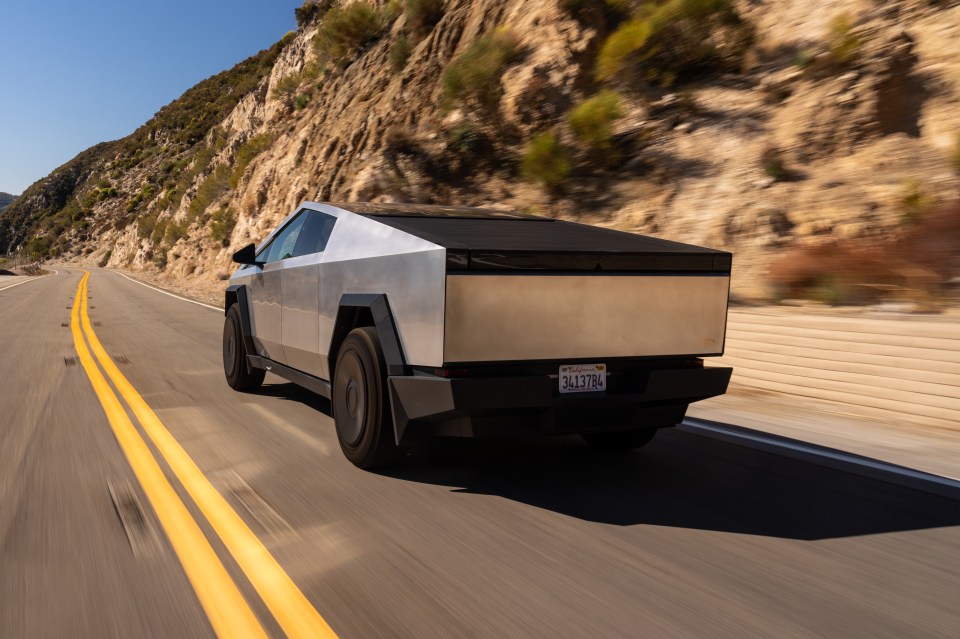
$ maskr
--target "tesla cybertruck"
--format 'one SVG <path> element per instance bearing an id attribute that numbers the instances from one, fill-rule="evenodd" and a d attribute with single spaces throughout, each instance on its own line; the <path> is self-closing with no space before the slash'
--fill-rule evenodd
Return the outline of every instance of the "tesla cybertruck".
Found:
<path id="1" fill-rule="evenodd" d="M 608 450 L 632 449 L 649 442 L 657 430 L 681 422 L 689 403 L 725 393 L 733 369 L 703 366 L 702 357 L 723 354 L 732 257 L 729 253 L 587 225 L 497 210 L 424 205 L 305 202 L 257 247 L 251 244 L 233 255 L 240 265 L 226 289 L 223 358 L 227 382 L 238 391 L 258 389 L 268 371 L 329 398 L 341 449 L 361 469 L 387 465 L 407 446 L 429 436 L 475 437 L 578 433 L 589 445 Z"/>

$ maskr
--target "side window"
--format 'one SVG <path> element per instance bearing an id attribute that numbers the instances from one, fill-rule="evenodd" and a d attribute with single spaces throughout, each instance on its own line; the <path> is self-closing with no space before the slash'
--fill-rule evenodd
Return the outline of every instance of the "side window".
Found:
<path id="1" fill-rule="evenodd" d="M 286 259 L 294 255 L 294 248 L 296 245 L 306 217 L 302 212 L 290 222 L 273 240 L 268 247 L 266 247 L 262 253 L 265 262 L 273 262 L 279 260 Z"/>
<path id="2" fill-rule="evenodd" d="M 300 233 L 293 256 L 298 256 L 319 253 L 324 251 L 336 221 L 335 217 L 315 211 L 305 211 L 306 220 Z"/>

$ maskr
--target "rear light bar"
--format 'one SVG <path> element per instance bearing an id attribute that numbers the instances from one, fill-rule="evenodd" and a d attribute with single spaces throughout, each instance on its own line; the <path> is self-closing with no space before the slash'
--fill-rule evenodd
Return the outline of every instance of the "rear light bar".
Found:
<path id="1" fill-rule="evenodd" d="M 468 368 L 452 368 L 442 367 L 440 368 L 434 368 L 433 374 L 439 377 L 445 378 L 462 377 L 468 376 Z"/>

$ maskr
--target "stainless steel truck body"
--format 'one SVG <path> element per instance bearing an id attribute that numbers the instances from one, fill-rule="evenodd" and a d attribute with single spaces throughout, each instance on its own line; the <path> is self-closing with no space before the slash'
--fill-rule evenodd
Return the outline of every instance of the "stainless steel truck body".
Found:
<path id="1" fill-rule="evenodd" d="M 495 210 L 415 205 L 304 203 L 256 248 L 251 245 L 234 256 L 245 265 L 234 274 L 226 291 L 224 361 L 228 382 L 240 391 L 257 388 L 268 370 L 330 397 L 340 442 L 348 459 L 363 467 L 386 464 L 399 446 L 427 435 L 465 436 L 576 433 L 603 448 L 631 448 L 646 443 L 657 429 L 681 422 L 689 403 L 725 392 L 731 372 L 730 368 L 705 368 L 700 358 L 723 353 L 731 262 L 728 253 L 586 225 Z"/>

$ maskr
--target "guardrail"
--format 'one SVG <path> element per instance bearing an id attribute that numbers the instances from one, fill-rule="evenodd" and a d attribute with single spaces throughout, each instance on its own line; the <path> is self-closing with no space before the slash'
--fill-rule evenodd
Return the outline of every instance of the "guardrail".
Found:
<path id="1" fill-rule="evenodd" d="M 15 269 L 19 269 L 27 271 L 39 269 L 39 262 L 20 255 L 11 255 L 7 256 L 0 256 L 0 269 L 11 271 Z"/>
<path id="2" fill-rule="evenodd" d="M 725 356 L 715 362 L 735 367 L 732 384 L 774 392 L 842 403 L 848 406 L 851 412 L 871 417 L 960 429 L 960 322 L 955 318 L 912 316 L 879 318 L 808 313 L 788 309 L 773 308 L 752 310 L 730 310 Z"/>

